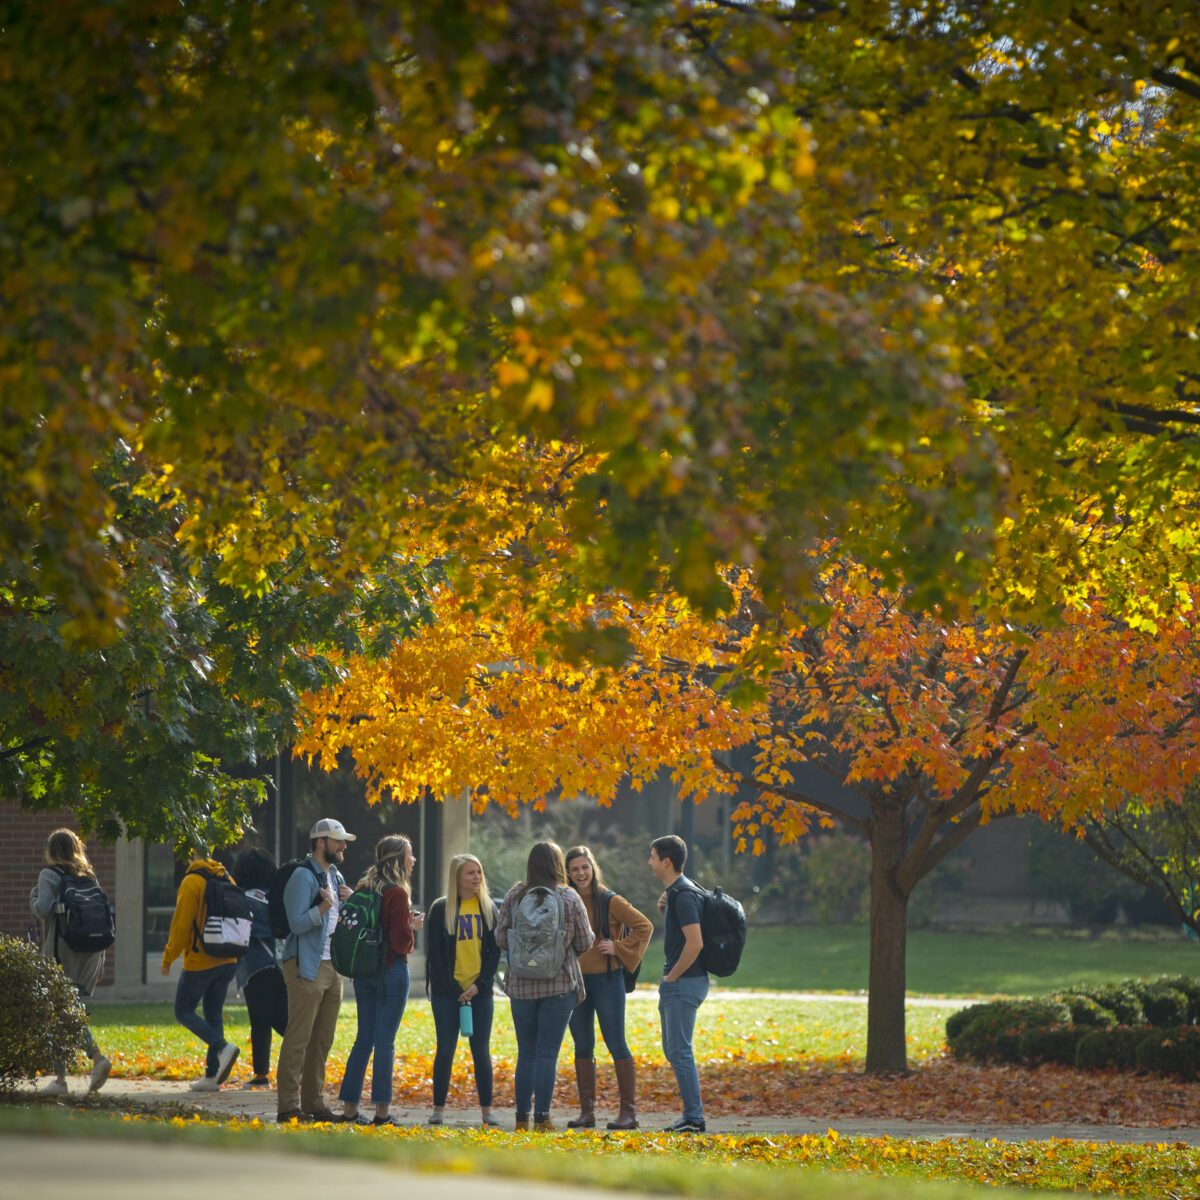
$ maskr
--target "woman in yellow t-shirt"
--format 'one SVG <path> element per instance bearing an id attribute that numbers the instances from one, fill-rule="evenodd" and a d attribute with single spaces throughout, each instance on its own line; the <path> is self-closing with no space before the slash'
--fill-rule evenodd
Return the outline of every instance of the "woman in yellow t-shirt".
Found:
<path id="1" fill-rule="evenodd" d="M 484 1126 L 499 1125 L 492 1115 L 493 1073 L 490 1052 L 490 1037 L 493 1014 L 493 983 L 501 954 L 494 935 L 496 909 L 491 901 L 481 862 L 471 854 L 457 854 L 450 861 L 446 895 L 433 902 L 427 919 L 426 986 L 435 1023 L 437 1042 L 433 1073 L 433 1110 L 428 1123 L 442 1125 L 452 1068 L 466 1008 L 469 1013 L 469 1040 Z"/>

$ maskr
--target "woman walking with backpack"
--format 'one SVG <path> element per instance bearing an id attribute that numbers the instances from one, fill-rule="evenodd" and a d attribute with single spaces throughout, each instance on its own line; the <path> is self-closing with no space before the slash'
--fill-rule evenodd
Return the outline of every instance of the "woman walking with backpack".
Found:
<path id="1" fill-rule="evenodd" d="M 410 977 L 407 959 L 415 944 L 415 932 L 422 928 L 424 916 L 411 910 L 411 882 L 415 859 L 409 839 L 399 834 L 382 837 L 375 847 L 375 861 L 358 883 L 356 891 L 372 890 L 380 895 L 380 922 L 385 956 L 377 971 L 370 975 L 354 975 L 357 1022 L 356 1038 L 349 1055 L 338 1099 L 343 1103 L 342 1121 L 353 1122 L 359 1120 L 359 1107 L 368 1059 L 372 1062 L 371 1100 L 375 1107 L 374 1126 L 395 1124 L 390 1114 L 396 1037 L 409 995 Z M 353 895 L 344 905 L 343 915 L 354 900 Z"/>
<path id="2" fill-rule="evenodd" d="M 101 915 L 108 930 L 98 938 L 106 945 L 111 944 L 111 908 L 98 883 L 83 843 L 72 830 L 62 828 L 50 833 L 43 854 L 47 865 L 40 873 L 30 896 L 31 910 L 41 923 L 42 955 L 58 962 L 77 990 L 82 1002 L 91 996 L 102 973 L 105 960 L 104 950 L 92 951 L 72 949 L 67 943 L 61 925 L 65 917 L 64 893 L 83 883 L 89 885 L 81 902 L 97 909 L 102 905 L 107 911 Z M 87 1092 L 97 1092 L 106 1081 L 111 1069 L 110 1060 L 100 1052 L 89 1028 L 85 1027 L 85 1049 L 92 1063 Z M 42 1090 L 46 1095 L 68 1095 L 65 1063 L 58 1066 L 56 1078 Z"/>
<path id="3" fill-rule="evenodd" d="M 555 842 L 539 842 L 529 852 L 525 880 L 514 885 L 506 896 L 496 923 L 496 939 L 500 948 L 508 950 L 509 967 L 505 985 L 509 996 L 518 1049 L 515 1079 L 517 1129 L 529 1129 L 531 1102 L 535 1129 L 554 1130 L 550 1115 L 557 1070 L 557 1060 L 572 1010 L 586 994 L 577 956 L 590 949 L 594 937 L 580 896 L 568 886 L 562 850 Z"/>
<path id="4" fill-rule="evenodd" d="M 585 986 L 585 997 L 571 1016 L 570 1027 L 574 1044 L 576 1077 L 580 1101 L 580 1115 L 567 1123 L 568 1128 L 595 1128 L 596 1065 L 595 1060 L 595 1026 L 598 1019 L 603 1040 L 612 1058 L 618 1083 L 620 1110 L 617 1120 L 606 1123 L 609 1130 L 638 1129 L 636 1113 L 636 1076 L 634 1062 L 625 1037 L 626 971 L 636 972 L 654 930 L 650 920 L 628 902 L 605 887 L 603 874 L 590 848 L 577 845 L 566 854 L 566 867 L 571 886 L 580 894 L 596 939 L 593 945 L 579 960 Z"/>
<path id="5" fill-rule="evenodd" d="M 454 1058 L 460 1033 L 468 1037 L 484 1127 L 499 1125 L 492 1115 L 493 1083 L 490 1038 L 493 1016 L 493 983 L 501 954 L 494 933 L 497 917 L 479 859 L 466 853 L 451 857 L 446 895 L 436 900 L 430 908 L 426 940 L 426 989 L 429 994 L 437 1041 L 433 1072 L 433 1110 L 428 1123 L 442 1125 Z"/>
<path id="6" fill-rule="evenodd" d="M 287 991 L 278 959 L 278 943 L 271 931 L 267 895 L 277 870 L 274 858 L 265 849 L 251 848 L 239 854 L 235 866 L 236 876 L 251 906 L 252 916 L 251 940 L 247 953 L 236 962 L 236 979 L 246 1003 L 250 1023 L 253 1076 L 247 1086 L 251 1088 L 264 1088 L 269 1086 L 272 1029 L 282 1037 L 286 1030 L 288 1017 Z"/>

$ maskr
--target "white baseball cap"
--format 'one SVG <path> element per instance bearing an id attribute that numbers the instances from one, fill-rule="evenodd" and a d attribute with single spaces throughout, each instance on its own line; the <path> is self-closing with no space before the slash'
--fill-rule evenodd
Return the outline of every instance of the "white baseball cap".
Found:
<path id="1" fill-rule="evenodd" d="M 324 837 L 350 842 L 356 840 L 356 835 L 348 833 L 340 821 L 330 818 L 322 818 L 316 822 L 310 831 L 309 839 Z"/>

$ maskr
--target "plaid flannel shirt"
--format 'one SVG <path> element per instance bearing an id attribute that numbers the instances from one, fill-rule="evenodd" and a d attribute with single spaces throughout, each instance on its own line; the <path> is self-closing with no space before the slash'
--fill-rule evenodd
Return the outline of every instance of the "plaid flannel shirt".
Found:
<path id="1" fill-rule="evenodd" d="M 550 979 L 531 979 L 507 977 L 504 986 L 511 1000 L 543 999 L 574 991 L 581 1000 L 584 994 L 583 976 L 578 963 L 578 956 L 590 948 L 595 938 L 583 903 L 577 892 L 568 887 L 559 887 L 557 891 L 564 901 L 567 950 L 562 969 Z M 509 890 L 501 906 L 494 931 L 497 943 L 504 950 L 508 950 L 508 934 L 512 924 L 514 910 L 525 887 L 524 883 L 517 883 Z"/>

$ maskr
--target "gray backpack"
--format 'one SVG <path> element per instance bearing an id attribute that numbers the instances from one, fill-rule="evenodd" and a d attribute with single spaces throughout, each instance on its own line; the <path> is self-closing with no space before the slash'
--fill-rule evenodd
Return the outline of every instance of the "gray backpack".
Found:
<path id="1" fill-rule="evenodd" d="M 566 957 L 565 902 L 558 890 L 539 887 L 529 887 L 516 906 L 508 938 L 509 974 L 514 978 L 543 980 L 552 978 L 561 972 Z"/>

